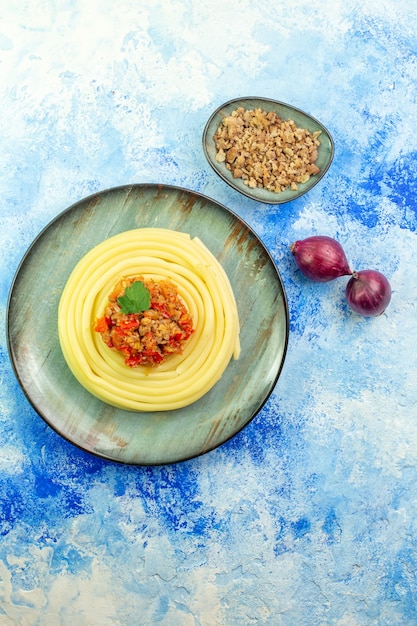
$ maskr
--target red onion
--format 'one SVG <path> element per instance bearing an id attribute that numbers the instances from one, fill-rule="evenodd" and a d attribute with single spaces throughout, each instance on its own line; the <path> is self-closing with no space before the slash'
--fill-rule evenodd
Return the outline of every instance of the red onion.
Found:
<path id="1" fill-rule="evenodd" d="M 317 282 L 327 282 L 344 275 L 352 275 L 348 262 L 342 247 L 337 241 L 327 236 L 312 236 L 302 240 L 297 240 L 289 247 L 294 256 L 296 263 L 303 274 L 310 279 Z"/>
<path id="2" fill-rule="evenodd" d="M 386 277 L 381 273 L 375 270 L 362 270 L 364 271 L 352 272 L 352 276 L 349 280 L 346 287 L 346 295 L 347 301 L 350 306 L 355 312 L 365 316 L 377 316 L 383 313 L 391 299 L 391 289 L 390 284 Z"/>

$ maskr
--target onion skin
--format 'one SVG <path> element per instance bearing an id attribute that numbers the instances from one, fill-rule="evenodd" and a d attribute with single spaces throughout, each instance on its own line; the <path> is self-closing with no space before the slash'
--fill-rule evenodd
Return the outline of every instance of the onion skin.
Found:
<path id="1" fill-rule="evenodd" d="M 348 282 L 346 288 L 346 298 L 349 305 L 356 313 L 365 316 L 377 316 L 383 314 L 391 299 L 391 287 L 387 278 L 381 273 L 375 270 L 364 270 L 356 272 L 352 272 L 352 276 Z"/>
<path id="2" fill-rule="evenodd" d="M 327 282 L 335 279 L 341 276 L 352 274 L 346 256 L 342 247 L 337 241 L 330 237 L 326 236 L 312 236 L 302 240 L 297 240 L 290 246 L 290 250 L 294 257 L 297 265 L 303 274 L 311 280 L 318 282 Z"/>

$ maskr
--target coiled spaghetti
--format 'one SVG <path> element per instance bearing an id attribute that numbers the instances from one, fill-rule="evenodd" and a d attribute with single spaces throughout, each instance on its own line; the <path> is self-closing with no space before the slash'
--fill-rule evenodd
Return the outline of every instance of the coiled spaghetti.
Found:
<path id="1" fill-rule="evenodd" d="M 188 234 L 161 228 L 142 228 L 123 232 L 106 240 L 95 247 L 82 258 L 72 272 L 62 293 L 58 313 L 58 330 L 61 347 L 68 366 L 79 382 L 90 392 L 103 401 L 119 408 L 135 411 L 165 411 L 181 408 L 195 402 L 211 389 L 221 377 L 232 357 L 238 358 L 240 352 L 238 312 L 233 292 L 226 273 L 216 258 L 197 237 L 192 239 Z M 119 353 L 108 348 L 94 330 L 94 322 L 101 316 L 110 292 L 119 278 L 140 275 L 157 281 L 167 279 L 173 282 L 192 317 L 195 330 L 181 354 L 172 356 L 156 368 L 128 368 Z"/>

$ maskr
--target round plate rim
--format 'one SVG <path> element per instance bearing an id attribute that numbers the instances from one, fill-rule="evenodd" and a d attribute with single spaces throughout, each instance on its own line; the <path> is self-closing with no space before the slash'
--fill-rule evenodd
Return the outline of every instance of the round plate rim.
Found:
<path id="1" fill-rule="evenodd" d="M 228 442 L 238 435 L 255 418 L 265 405 L 273 392 L 282 371 L 288 350 L 289 336 L 289 310 L 288 301 L 284 285 L 278 268 L 269 250 L 249 224 L 232 210 L 216 200 L 199 192 L 180 186 L 162 183 L 131 183 L 106 188 L 92 193 L 76 201 L 60 212 L 45 225 L 34 238 L 25 251 L 14 273 L 8 295 L 6 309 L 6 342 L 11 365 L 18 383 L 29 404 L 47 425 L 63 439 L 84 452 L 98 458 L 121 465 L 143 467 L 172 465 L 185 462 L 205 455 Z M 10 309 L 13 298 L 13 294 L 21 272 L 33 251 L 44 234 L 51 227 L 64 217 L 86 203 L 106 194 L 120 191 L 145 188 L 156 189 L 160 192 L 165 189 L 176 192 L 186 193 L 217 205 L 222 210 L 229 214 L 251 232 L 266 254 L 275 271 L 276 277 L 280 285 L 285 315 L 285 333 L 282 357 L 269 390 L 263 400 L 253 412 L 250 418 L 228 437 L 203 451 L 195 453 L 173 461 L 163 462 L 150 462 L 144 463 L 120 459 L 85 447 L 72 439 L 47 418 L 32 397 L 21 377 L 15 356 L 15 351 L 12 344 L 10 326 Z"/>
<path id="2" fill-rule="evenodd" d="M 335 147 L 333 138 L 331 134 L 324 124 L 315 117 L 306 112 L 300 108 L 285 102 L 265 97 L 255 96 L 244 96 L 231 99 L 218 106 L 208 119 L 203 130 L 202 141 L 203 150 L 207 161 L 215 173 L 234 190 L 251 199 L 265 204 L 276 205 L 285 204 L 293 201 L 305 195 L 319 183 L 329 170 L 334 158 Z M 286 199 L 278 199 L 279 194 L 274 194 L 277 198 L 264 199 L 255 195 L 250 189 L 241 189 L 230 180 L 227 177 L 213 162 L 207 149 L 208 131 L 211 124 L 214 119 L 222 109 L 231 105 L 251 100 L 270 103 L 288 108 L 309 118 L 322 128 L 325 132 L 329 140 L 330 146 L 330 153 L 328 161 L 325 167 L 321 170 L 320 174 L 308 188 L 297 193 L 292 198 Z"/>

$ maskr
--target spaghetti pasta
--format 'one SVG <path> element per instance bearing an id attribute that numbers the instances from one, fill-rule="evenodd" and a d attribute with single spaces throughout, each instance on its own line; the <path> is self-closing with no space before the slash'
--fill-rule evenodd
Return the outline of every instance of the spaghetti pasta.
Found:
<path id="1" fill-rule="evenodd" d="M 178 409 L 193 403 L 209 391 L 222 376 L 232 357 L 239 358 L 240 348 L 238 311 L 232 288 L 223 267 L 199 238 L 180 232 L 162 228 L 141 228 L 124 232 L 109 238 L 89 251 L 78 263 L 71 274 L 61 296 L 58 313 L 58 329 L 61 348 L 67 364 L 78 381 L 91 393 L 103 401 L 119 408 L 134 411 L 164 411 Z M 108 348 L 94 329 L 95 320 L 101 316 L 112 288 L 121 277 L 134 277 L 139 275 L 152 280 L 168 280 L 175 284 L 193 320 L 194 332 L 187 342 L 182 353 L 173 355 L 156 367 L 126 367 L 122 354 Z"/>

